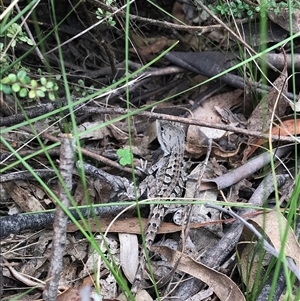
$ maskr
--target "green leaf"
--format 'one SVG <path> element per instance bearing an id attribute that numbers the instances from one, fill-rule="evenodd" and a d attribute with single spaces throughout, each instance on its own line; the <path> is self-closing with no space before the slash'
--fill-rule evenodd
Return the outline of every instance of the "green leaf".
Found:
<path id="1" fill-rule="evenodd" d="M 54 101 L 55 100 L 55 96 L 54 93 L 50 92 L 48 92 L 48 96 L 51 101 Z"/>
<path id="2" fill-rule="evenodd" d="M 111 16 L 110 18 L 109 16 L 108 22 L 110 26 L 115 26 L 116 24 L 116 23 Z"/>
<path id="3" fill-rule="evenodd" d="M 37 88 L 38 86 L 38 85 L 37 81 L 32 79 L 30 82 L 31 87 L 33 88 Z"/>
<path id="4" fill-rule="evenodd" d="M 128 165 L 126 164 L 131 164 L 133 160 L 133 156 L 131 152 L 127 149 L 119 149 L 118 151 L 117 149 L 117 154 L 120 158 L 119 163 L 123 166 Z"/>
<path id="5" fill-rule="evenodd" d="M 20 81 L 25 80 L 27 74 L 26 71 L 21 69 L 21 70 L 18 71 L 17 76 L 17 77 Z"/>
<path id="6" fill-rule="evenodd" d="M 12 91 L 10 86 L 5 84 L 0 83 L 0 92 L 1 90 L 4 94 L 8 95 L 11 94 Z"/>
<path id="7" fill-rule="evenodd" d="M 36 90 L 30 90 L 28 96 L 30 99 L 34 99 L 36 96 Z"/>
<path id="8" fill-rule="evenodd" d="M 35 45 L 34 44 L 32 40 L 28 38 L 27 37 L 26 43 L 31 46 Z"/>
<path id="9" fill-rule="evenodd" d="M 45 77 L 41 77 L 40 80 L 41 84 L 44 86 L 46 86 L 47 82 L 47 79 Z"/>
<path id="10" fill-rule="evenodd" d="M 36 93 L 37 96 L 43 98 L 41 97 L 45 97 L 45 92 L 41 90 L 37 90 Z"/>
<path id="11" fill-rule="evenodd" d="M 21 88 L 21 90 L 19 92 L 19 96 L 23 98 L 27 96 L 28 92 L 26 88 Z"/>
<path id="12" fill-rule="evenodd" d="M 52 89 L 54 87 L 54 83 L 52 81 L 48 81 L 46 85 L 47 90 L 48 89 Z"/>
<path id="13" fill-rule="evenodd" d="M 100 8 L 98 8 L 96 12 L 97 15 L 103 15 L 103 10 Z"/>
<path id="14" fill-rule="evenodd" d="M 11 83 L 12 82 L 13 83 L 17 81 L 17 75 L 13 73 L 12 73 L 8 75 L 8 77 Z"/>
<path id="15" fill-rule="evenodd" d="M 11 32 L 15 33 L 14 34 L 18 32 L 21 32 L 22 30 L 21 26 L 16 23 L 13 23 L 10 28 L 11 28 Z"/>
<path id="16" fill-rule="evenodd" d="M 93 84 L 92 87 L 91 85 L 87 91 L 89 94 L 95 93 L 94 92 L 95 90 Z"/>
<path id="17" fill-rule="evenodd" d="M 22 78 L 21 82 L 26 85 L 30 84 L 31 79 L 28 75 L 23 79 Z"/>
<path id="18" fill-rule="evenodd" d="M 11 82 L 9 78 L 10 77 L 5 77 L 1 79 L 1 83 L 6 84 L 10 83 Z"/>
<path id="19" fill-rule="evenodd" d="M 18 39 L 23 42 L 26 42 L 28 38 L 25 36 L 19 36 Z"/>
<path id="20" fill-rule="evenodd" d="M 15 92 L 19 92 L 21 88 L 19 84 L 20 83 L 14 83 L 11 88 L 12 88 L 12 91 Z"/>

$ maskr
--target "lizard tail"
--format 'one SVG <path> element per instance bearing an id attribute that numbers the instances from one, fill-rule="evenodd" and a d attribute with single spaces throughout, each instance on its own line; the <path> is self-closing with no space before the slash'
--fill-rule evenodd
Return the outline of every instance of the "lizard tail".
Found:
<path id="1" fill-rule="evenodd" d="M 145 243 L 147 248 L 150 249 L 153 243 L 157 233 L 165 216 L 166 208 L 162 205 L 155 205 L 157 206 L 153 207 L 150 213 L 145 233 Z"/>
<path id="2" fill-rule="evenodd" d="M 144 268 L 146 264 L 145 259 L 144 253 L 143 251 L 140 257 L 139 262 L 136 273 L 135 278 L 132 285 L 131 290 L 132 294 L 135 296 L 140 289 L 141 289 L 142 285 L 142 280 L 144 272 Z"/>
<path id="3" fill-rule="evenodd" d="M 156 205 L 151 211 L 148 221 L 145 233 L 145 244 L 148 251 L 151 247 L 161 224 L 165 215 L 166 209 L 163 205 Z M 131 289 L 132 295 L 136 295 L 139 290 L 142 286 L 142 281 L 146 265 L 146 259 L 148 256 L 146 255 L 146 251 L 143 247 L 140 258 L 136 274 Z"/>

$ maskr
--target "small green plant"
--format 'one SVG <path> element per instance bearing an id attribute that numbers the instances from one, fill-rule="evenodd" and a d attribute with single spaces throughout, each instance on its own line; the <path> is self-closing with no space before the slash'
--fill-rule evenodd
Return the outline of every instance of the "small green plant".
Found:
<path id="1" fill-rule="evenodd" d="M 232 1 L 227 1 L 229 2 L 220 1 L 217 6 L 211 5 L 207 5 L 216 15 L 225 16 L 231 16 L 237 18 L 249 17 L 251 20 L 255 15 L 255 14 L 259 13 L 261 17 L 265 17 L 268 10 L 273 9 L 276 14 L 280 15 L 282 9 L 288 8 L 288 4 L 287 1 L 276 2 L 275 0 L 266 0 L 261 2 L 259 6 L 253 6 L 241 0 L 236 0 Z M 293 9 L 296 8 L 300 8 L 300 1 L 292 1 L 291 5 Z"/>
<path id="2" fill-rule="evenodd" d="M 81 93 L 81 94 L 83 97 L 88 95 L 91 94 L 95 93 L 95 89 L 93 85 L 89 86 L 91 87 L 86 87 L 84 81 L 81 79 L 78 80 L 78 85 L 74 85 L 74 90 L 79 93 Z"/>
<path id="3" fill-rule="evenodd" d="M 241 19 L 242 18 L 248 16 L 250 19 L 254 17 L 255 7 L 256 6 L 252 6 L 247 3 L 246 3 L 241 0 L 233 0 L 235 1 L 224 2 L 220 2 L 217 6 L 209 5 L 209 7 L 216 15 L 227 16 L 232 15 L 233 17 Z"/>
<path id="4" fill-rule="evenodd" d="M 119 149 L 118 151 L 117 149 L 117 154 L 120 158 L 119 163 L 123 166 L 128 165 L 126 164 L 131 164 L 133 160 L 133 156 L 131 152 L 127 149 Z"/>
<path id="5" fill-rule="evenodd" d="M 105 21 L 107 25 L 111 26 L 115 26 L 116 24 L 116 22 L 114 21 L 111 13 L 107 11 L 105 11 L 100 8 L 98 8 L 96 12 L 96 17 L 101 20 L 105 18 L 107 18 L 107 20 Z M 105 3 L 106 5 L 110 7 L 114 7 L 116 5 L 115 0 L 106 0 Z"/>
<path id="6" fill-rule="evenodd" d="M 15 47 L 17 42 L 22 42 L 26 43 L 31 46 L 34 44 L 24 31 L 22 31 L 22 29 L 20 25 L 16 23 L 13 23 L 7 30 L 5 33 L 6 36 L 12 39 L 13 37 L 14 39 L 11 45 L 13 47 Z M 4 35 L 3 33 L 1 36 L 3 37 Z"/>
<path id="7" fill-rule="evenodd" d="M 259 12 L 263 17 L 265 13 L 266 12 L 271 9 L 273 9 L 275 14 L 278 15 L 280 15 L 282 9 L 284 9 L 288 8 L 288 3 L 283 1 L 278 3 L 273 0 L 268 0 L 270 1 L 265 2 L 261 5 L 256 7 L 256 12 Z M 296 8 L 297 6 L 299 9 L 300 5 L 298 3 L 298 6 L 296 5 L 292 2 L 292 9 Z"/>
<path id="8" fill-rule="evenodd" d="M 58 90 L 58 86 L 54 81 L 46 79 L 45 77 L 41 77 L 39 80 L 31 79 L 27 74 L 26 70 L 19 70 L 16 75 L 14 72 L 9 74 L 0 80 L 0 91 L 7 95 L 17 93 L 19 97 L 23 98 L 27 97 L 32 100 L 35 99 L 39 100 L 41 98 L 45 97 L 47 92 L 50 100 L 55 100 L 55 96 L 54 92 Z"/>
<path id="9" fill-rule="evenodd" d="M 11 57 L 5 53 L 4 52 L 4 44 L 2 43 L 0 43 L 0 71 L 10 68 L 13 68 L 14 71 L 16 72 L 22 69 L 26 71 L 30 69 L 28 68 L 22 67 L 21 62 L 16 63 L 11 67 L 12 61 Z M 0 76 L 2 76 L 2 73 L 0 72 L 1 75 Z"/>
<path id="10" fill-rule="evenodd" d="M 9 67 L 11 62 L 9 58 L 9 56 L 5 55 L 3 55 L 4 45 L 3 43 L 0 43 L 0 68 L 1 70 L 5 69 Z"/>

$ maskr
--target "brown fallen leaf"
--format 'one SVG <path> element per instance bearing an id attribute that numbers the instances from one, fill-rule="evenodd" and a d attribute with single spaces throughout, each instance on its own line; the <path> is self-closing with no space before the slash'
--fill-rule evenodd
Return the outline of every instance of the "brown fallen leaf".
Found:
<path id="1" fill-rule="evenodd" d="M 246 300 L 239 288 L 229 277 L 206 266 L 201 263 L 194 260 L 190 257 L 178 251 L 173 250 L 167 247 L 158 247 L 156 246 L 151 248 L 155 252 L 159 253 L 168 259 L 169 263 L 174 267 L 178 263 L 177 269 L 192 276 L 193 276 L 207 284 L 209 287 L 213 288 L 214 292 L 218 297 L 221 301 L 236 300 L 242 301 Z"/>
<path id="2" fill-rule="evenodd" d="M 287 257 L 292 257 L 300 271 L 300 247 L 293 229 L 289 226 L 287 221 L 284 216 L 280 212 L 279 216 L 276 211 L 270 211 L 267 215 L 263 215 L 257 216 L 248 220 L 259 232 L 264 233 L 274 247 L 278 252 L 281 250 L 282 244 L 281 233 L 284 233 L 288 227 L 288 232 L 286 240 L 284 244 L 284 252 Z M 249 230 L 245 227 L 242 236 L 244 240 L 249 241 L 253 241 L 254 234 Z"/>
<path id="3" fill-rule="evenodd" d="M 4 188 L 9 194 L 16 204 L 20 207 L 22 212 L 28 212 L 43 211 L 44 209 L 40 202 L 31 192 L 33 189 L 33 184 L 31 183 L 29 184 L 25 182 L 19 181 L 13 182 L 15 181 L 11 182 L 5 183 L 2 184 Z M 28 188 L 26 189 L 23 188 Z"/>
<path id="4" fill-rule="evenodd" d="M 273 82 L 273 87 L 261 101 L 253 111 L 250 116 L 247 123 L 247 129 L 252 131 L 263 132 L 267 131 L 273 122 L 272 117 L 275 110 L 275 116 L 279 117 L 283 117 L 287 107 L 288 107 L 288 103 L 284 98 L 283 94 L 287 92 L 287 68 L 286 57 L 285 59 L 285 65 L 283 70 L 278 78 Z M 244 152 L 243 161 L 244 163 L 249 156 L 249 154 L 252 150 L 251 147 L 247 147 Z M 254 144 L 258 139 L 250 136 L 248 143 L 249 145 Z"/>
<path id="5" fill-rule="evenodd" d="M 63 293 L 57 296 L 57 301 L 80 301 L 81 299 L 79 292 L 79 290 L 75 288 L 70 288 Z"/>
<path id="6" fill-rule="evenodd" d="M 88 222 L 91 231 L 94 232 L 106 231 L 110 227 L 108 233 L 120 233 L 137 234 L 141 234 L 140 223 L 137 217 L 123 218 L 125 219 L 120 218 L 111 225 L 112 217 L 103 217 L 98 220 L 90 219 Z M 158 229 L 158 234 L 164 234 L 177 232 L 182 231 L 182 226 L 177 225 L 172 223 L 163 222 L 159 230 Z M 201 228 L 209 225 L 213 225 L 219 223 L 224 223 L 228 224 L 234 222 L 235 220 L 233 217 L 232 219 L 222 220 L 216 220 L 205 222 L 194 223 L 190 223 L 189 227 L 192 229 Z M 68 233 L 72 233 L 78 231 L 77 226 L 73 224 L 69 224 L 67 230 Z M 263 213 L 263 211 L 257 211 L 250 214 L 241 215 L 245 217 L 254 216 Z M 148 219 L 142 217 L 141 222 L 143 229 L 145 229 Z M 83 226 L 85 225 L 81 222 L 78 222 Z"/>
<path id="7" fill-rule="evenodd" d="M 202 187 L 202 183 L 207 184 L 213 184 L 217 185 L 218 189 L 224 189 L 233 185 L 241 180 L 251 176 L 261 168 L 269 163 L 274 157 L 268 152 L 262 154 L 253 158 L 237 168 L 234 169 L 227 173 L 213 179 L 208 180 L 204 179 L 201 184 Z M 285 146 L 280 148 L 274 149 L 273 153 L 276 153 L 278 159 L 291 150 L 291 146 Z"/>
<path id="8" fill-rule="evenodd" d="M 268 16 L 272 22 L 273 22 L 277 24 L 283 28 L 288 32 L 290 32 L 290 19 L 291 17 L 292 30 L 291 34 L 294 33 L 298 33 L 300 30 L 300 10 L 295 8 L 292 9 L 291 13 L 288 8 L 282 8 L 278 10 L 280 11 L 278 12 L 277 10 L 271 9 L 268 10 Z"/>
<path id="9" fill-rule="evenodd" d="M 89 221 L 89 225 L 92 232 L 106 231 L 110 225 L 109 233 L 118 233 L 141 234 L 140 224 L 137 217 L 128 218 L 124 219 L 119 219 L 112 224 L 111 225 L 112 217 L 104 217 L 96 221 L 92 219 Z M 182 231 L 182 226 L 179 226 L 172 223 L 163 222 L 158 232 L 158 234 L 172 233 Z M 223 220 L 214 221 L 202 223 L 191 223 L 189 228 L 198 228 L 206 226 L 211 224 L 222 223 L 225 221 Z M 71 233 L 79 230 L 74 224 L 73 224 L 69 224 L 66 232 Z M 140 220 L 145 230 L 148 219 L 144 218 Z"/>
<path id="10" fill-rule="evenodd" d="M 205 100 L 198 108 L 193 111 L 194 118 L 200 120 L 218 124 L 222 123 L 222 117 L 215 108 L 218 107 L 219 109 L 226 108 L 228 109 L 242 102 L 241 95 L 243 94 L 243 90 L 238 89 L 231 92 L 224 93 L 219 95 L 213 96 Z M 207 153 L 207 142 L 208 138 L 217 139 L 223 137 L 224 135 L 228 136 L 232 133 L 225 132 L 227 131 L 212 128 L 202 127 L 190 125 L 187 132 L 187 136 L 186 151 L 195 158 Z M 226 151 L 223 151 L 225 157 L 229 157 L 228 152 L 226 155 Z M 222 150 L 220 150 L 219 153 L 220 154 Z"/>
<path id="11" fill-rule="evenodd" d="M 149 60 L 153 59 L 153 54 L 156 54 L 160 52 L 166 47 L 168 43 L 168 39 L 166 37 L 162 36 L 157 38 L 156 38 L 154 42 L 153 42 L 148 39 L 143 38 L 141 42 L 139 44 L 141 45 L 137 45 L 135 49 L 129 49 L 130 52 L 134 53 L 137 51 L 139 55 L 145 59 L 147 61 L 151 61 Z M 139 38 L 136 34 L 136 40 Z"/>
<path id="12" fill-rule="evenodd" d="M 182 21 L 184 23 L 188 24 L 187 20 L 185 18 L 185 14 L 182 7 L 182 3 L 175 1 L 175 2 L 172 8 L 172 15 L 176 18 L 174 19 L 173 20 L 174 24 L 182 24 L 182 23 L 178 21 L 178 20 Z M 177 20 L 175 19 L 179 19 Z"/>
<path id="13" fill-rule="evenodd" d="M 273 125 L 271 134 L 273 135 L 286 136 L 291 136 L 289 135 L 295 136 L 300 134 L 300 119 L 295 120 L 293 119 L 283 121 L 280 125 Z M 253 141 L 253 145 L 249 145 L 249 150 L 246 157 L 248 159 L 257 149 L 260 146 L 264 143 L 268 141 L 264 139 L 258 139 L 255 141 Z M 268 132 L 269 131 L 265 132 L 267 134 Z"/>

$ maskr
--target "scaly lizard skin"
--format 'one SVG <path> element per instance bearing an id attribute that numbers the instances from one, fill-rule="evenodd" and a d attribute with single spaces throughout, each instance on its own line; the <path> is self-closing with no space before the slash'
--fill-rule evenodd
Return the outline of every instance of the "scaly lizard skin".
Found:
<path id="1" fill-rule="evenodd" d="M 147 198 L 173 201 L 177 197 L 181 196 L 186 178 L 186 165 L 184 161 L 185 137 L 185 133 L 183 129 L 178 123 L 158 121 L 157 119 L 156 126 L 158 140 L 163 151 L 163 157 L 154 165 L 148 170 L 149 174 L 140 185 L 140 190 L 143 190 L 147 192 Z M 145 232 L 145 244 L 148 251 L 152 245 L 159 228 L 166 214 L 172 211 L 176 208 L 176 205 L 163 204 L 159 205 L 151 205 L 148 221 Z M 131 290 L 134 295 L 138 292 L 142 285 L 141 285 L 146 264 L 145 248 L 143 249 L 140 258 L 135 278 Z"/>

